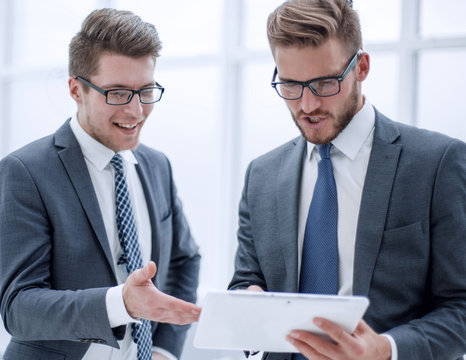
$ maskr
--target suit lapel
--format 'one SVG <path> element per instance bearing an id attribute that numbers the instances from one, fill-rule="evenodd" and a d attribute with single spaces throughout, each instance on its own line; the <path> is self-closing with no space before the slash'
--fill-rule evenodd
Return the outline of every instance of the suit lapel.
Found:
<path id="1" fill-rule="evenodd" d="M 353 281 L 353 295 L 368 295 L 372 276 L 383 235 L 391 193 L 402 145 L 393 143 L 399 137 L 399 132 L 395 125 L 376 110 L 375 133 L 361 201 L 356 238 Z"/>
<path id="2" fill-rule="evenodd" d="M 277 181 L 277 203 L 278 225 L 279 241 L 281 245 L 286 271 L 286 289 L 283 291 L 294 292 L 298 291 L 298 232 L 299 206 L 300 186 L 302 174 L 302 165 L 306 142 L 301 136 L 293 141 L 283 154 L 281 159 Z"/>
<path id="3" fill-rule="evenodd" d="M 157 185 L 153 186 L 149 186 L 149 178 L 153 184 L 153 181 L 157 182 L 158 177 L 154 174 L 149 174 L 157 164 L 152 163 L 152 167 L 148 165 L 146 158 L 138 151 L 134 152 L 138 162 L 136 169 L 139 176 L 146 200 L 151 224 L 152 244 L 151 259 L 158 265 L 160 254 L 160 242 L 156 240 L 161 238 L 161 234 L 159 232 L 159 227 L 155 225 L 158 224 L 160 218 L 159 209 L 154 205 L 160 203 L 158 196 L 159 196 L 154 189 L 159 189 L 163 187 Z M 157 275 L 154 280 L 157 286 Z"/>
<path id="4" fill-rule="evenodd" d="M 58 154 L 81 203 L 88 220 L 91 225 L 102 248 L 109 265 L 115 275 L 112 257 L 100 209 L 93 185 L 80 147 L 69 125 L 69 120 L 63 126 L 59 128 L 55 134 L 55 145 L 57 148 Z"/>

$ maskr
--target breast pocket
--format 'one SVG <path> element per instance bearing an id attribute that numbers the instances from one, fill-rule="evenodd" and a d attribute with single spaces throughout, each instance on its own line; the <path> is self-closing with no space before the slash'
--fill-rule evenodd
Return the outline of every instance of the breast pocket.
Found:
<path id="1" fill-rule="evenodd" d="M 389 258 L 394 262 L 394 265 L 398 264 L 401 266 L 408 265 L 410 262 L 418 260 L 425 260 L 428 256 L 430 247 L 428 242 L 428 238 L 424 235 L 422 227 L 422 222 L 417 222 L 409 225 L 385 231 L 383 237 L 380 254 L 384 257 Z"/>
<path id="2" fill-rule="evenodd" d="M 430 246 L 428 237 L 423 231 L 421 222 L 417 222 L 406 226 L 385 231 L 383 237 L 374 272 L 373 281 L 374 286 L 381 289 L 387 289 L 401 297 L 417 294 L 418 296 L 424 291 L 429 265 L 429 261 Z"/>

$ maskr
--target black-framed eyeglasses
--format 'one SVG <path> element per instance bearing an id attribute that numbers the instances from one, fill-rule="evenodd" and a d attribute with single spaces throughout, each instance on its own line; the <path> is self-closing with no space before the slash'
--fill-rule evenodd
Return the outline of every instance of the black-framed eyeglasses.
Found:
<path id="1" fill-rule="evenodd" d="M 271 84 L 271 86 L 275 89 L 279 96 L 287 100 L 295 100 L 299 99 L 303 96 L 304 88 L 307 87 L 317 96 L 322 97 L 328 97 L 336 95 L 341 91 L 341 83 L 346 77 L 356 64 L 359 56 L 364 52 L 360 49 L 352 57 L 343 73 L 339 76 L 327 77 L 322 77 L 303 82 L 297 81 L 275 81 L 278 74 L 277 67 L 275 68 Z"/>
<path id="2" fill-rule="evenodd" d="M 155 86 L 147 87 L 138 90 L 126 89 L 109 89 L 107 90 L 103 89 L 83 78 L 78 76 L 75 76 L 78 80 L 102 94 L 106 97 L 106 103 L 110 105 L 124 105 L 129 103 L 132 99 L 135 93 L 139 96 L 139 99 L 142 104 L 150 104 L 159 102 L 165 89 L 159 84 L 155 81 Z"/>

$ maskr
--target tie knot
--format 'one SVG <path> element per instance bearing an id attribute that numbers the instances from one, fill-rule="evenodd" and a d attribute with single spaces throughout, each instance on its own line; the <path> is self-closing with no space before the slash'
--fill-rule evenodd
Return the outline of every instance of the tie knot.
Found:
<path id="1" fill-rule="evenodd" d="M 115 154 L 111 160 L 110 162 L 116 172 L 120 173 L 124 173 L 123 160 L 120 154 Z"/>
<path id="2" fill-rule="evenodd" d="M 319 145 L 317 147 L 320 155 L 322 159 L 330 159 L 330 150 L 332 145 L 330 142 L 329 144 Z"/>

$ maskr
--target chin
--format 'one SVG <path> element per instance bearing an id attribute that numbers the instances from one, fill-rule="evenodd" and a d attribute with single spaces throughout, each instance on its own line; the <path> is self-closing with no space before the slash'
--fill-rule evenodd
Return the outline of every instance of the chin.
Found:
<path id="1" fill-rule="evenodd" d="M 139 144 L 139 139 L 125 139 L 123 140 L 119 139 L 122 140 L 114 143 L 114 148 L 119 150 L 113 150 L 115 151 L 134 150 Z"/>
<path id="2" fill-rule="evenodd" d="M 137 148 L 139 144 L 139 141 L 134 143 L 129 144 L 123 148 L 121 149 L 124 150 L 133 150 Z"/>
<path id="3" fill-rule="evenodd" d="M 329 134 L 327 133 L 323 133 L 307 132 L 307 133 L 301 129 L 300 128 L 303 137 L 307 140 L 306 141 L 310 142 L 317 145 L 321 145 L 330 143 L 332 141 L 338 136 L 339 132 L 333 132 Z"/>

